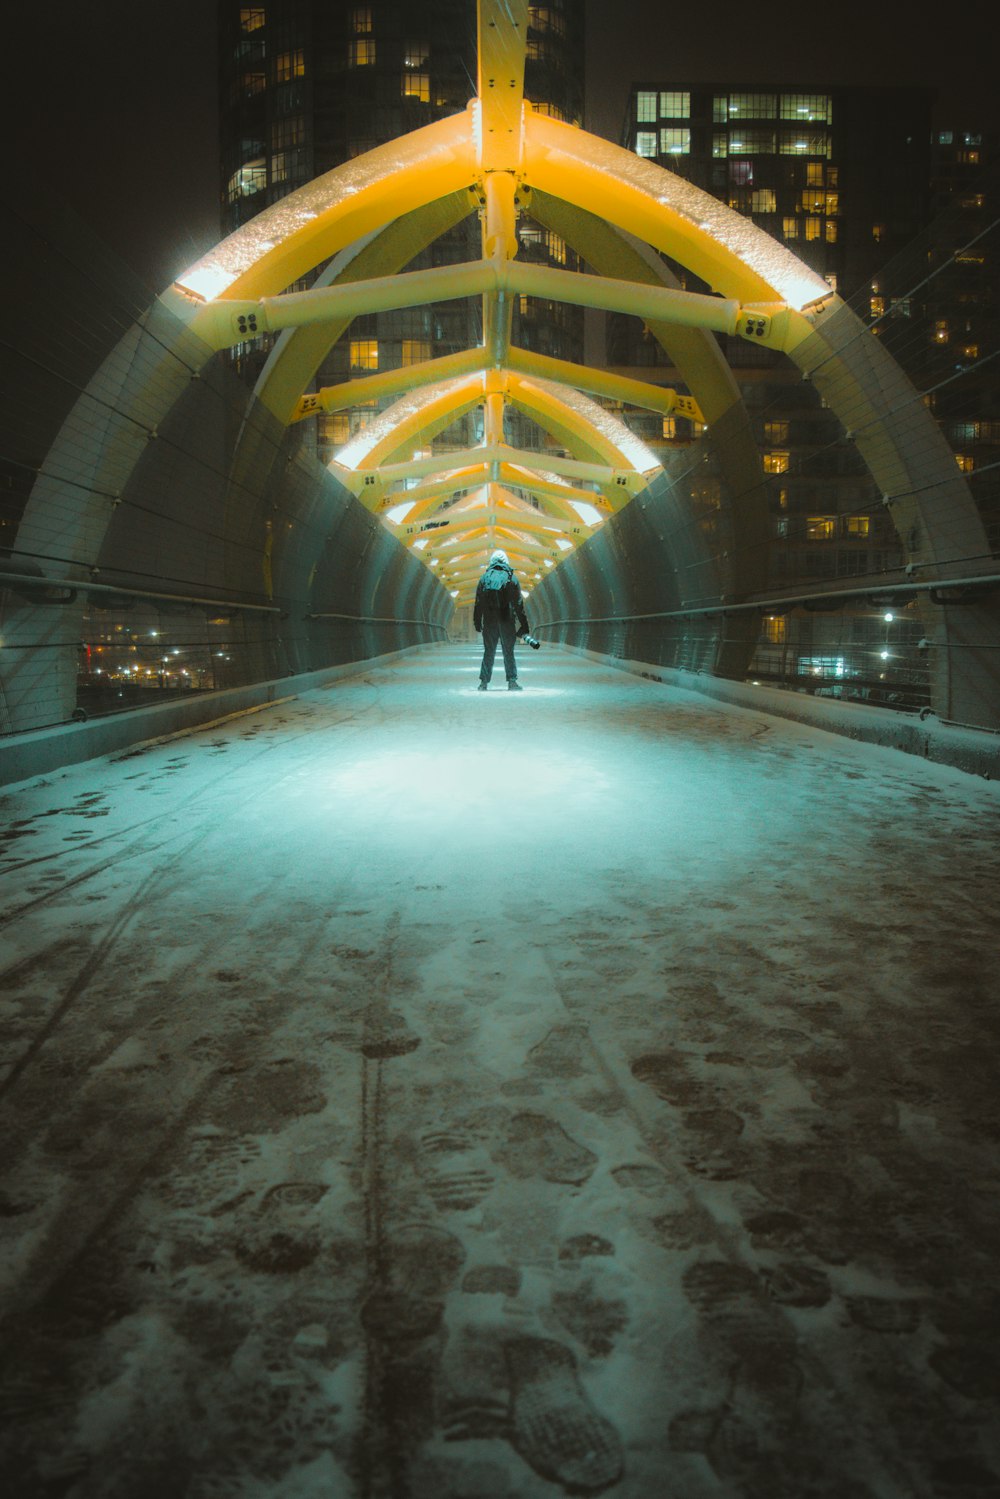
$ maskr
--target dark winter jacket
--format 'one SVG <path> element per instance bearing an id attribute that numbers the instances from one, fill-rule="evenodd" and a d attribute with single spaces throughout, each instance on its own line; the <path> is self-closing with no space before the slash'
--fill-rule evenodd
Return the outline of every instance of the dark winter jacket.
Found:
<path id="1" fill-rule="evenodd" d="M 520 585 L 512 569 L 508 564 L 499 561 L 490 563 L 487 573 L 499 570 L 506 574 L 507 581 L 501 594 L 495 590 L 484 591 L 484 574 L 477 587 L 473 616 L 474 629 L 481 632 L 484 610 L 499 608 L 501 618 L 510 618 L 512 612 L 517 622 L 519 634 L 526 635 L 529 631 Z"/>

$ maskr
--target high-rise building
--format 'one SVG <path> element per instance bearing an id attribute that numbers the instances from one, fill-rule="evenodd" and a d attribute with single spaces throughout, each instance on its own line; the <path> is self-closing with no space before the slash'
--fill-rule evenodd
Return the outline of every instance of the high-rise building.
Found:
<path id="1" fill-rule="evenodd" d="M 932 132 L 933 91 L 913 88 L 822 88 L 791 81 L 779 87 L 729 81 L 706 85 L 671 80 L 632 86 L 621 144 L 693 182 L 763 228 L 823 276 L 890 348 L 939 418 L 964 473 L 985 472 L 972 489 L 990 535 L 1000 540 L 1000 506 L 989 463 L 994 433 L 1000 434 L 996 381 L 977 367 L 998 345 L 996 299 L 988 287 L 991 259 L 985 240 L 994 192 L 984 181 L 985 141 L 977 134 L 961 130 Z M 902 562 L 899 536 L 851 437 L 785 357 L 734 338 L 721 340 L 754 425 L 771 502 L 768 586 L 775 593 L 841 586 L 862 576 L 873 584 Z M 880 657 L 887 613 L 874 606 L 828 620 L 799 611 L 764 618 L 757 673 L 795 679 L 806 671 L 838 677 L 851 676 L 858 661 Z M 637 320 L 614 315 L 608 322 L 608 364 L 650 378 L 650 365 L 663 368 L 663 384 L 678 383 L 662 349 Z M 681 419 L 668 421 L 667 441 L 686 444 L 699 434 Z M 673 267 L 689 290 L 705 290 L 681 267 Z M 872 695 L 878 697 L 878 670 L 868 673 Z M 910 630 L 916 640 L 922 629 L 914 618 Z"/>
<path id="2" fill-rule="evenodd" d="M 267 0 L 262 5 L 219 0 L 222 194 L 222 225 L 227 233 L 307 181 L 409 131 L 464 109 L 476 89 L 476 0 L 376 0 L 364 6 L 340 0 Z M 316 388 L 458 352 L 480 341 L 481 308 L 470 300 L 357 317 L 317 373 Z M 579 124 L 583 116 L 583 0 L 549 0 L 548 4 L 529 7 L 525 93 L 536 109 Z M 514 340 L 521 345 L 559 358 L 581 359 L 584 323 L 580 309 L 524 296 L 514 307 Z M 479 257 L 479 224 L 474 214 L 442 236 L 410 265 L 411 269 L 467 261 Z M 330 456 L 372 418 L 372 407 L 361 404 L 316 419 L 319 454 Z M 575 265 L 575 255 L 551 232 L 522 219 L 521 256 L 551 264 Z M 463 446 L 477 437 L 474 412 L 441 436 L 439 445 Z M 241 347 L 235 356 L 250 378 L 259 370 L 267 350 L 263 340 Z M 516 432 L 520 446 L 537 446 L 539 435 L 526 424 Z"/>
<path id="3" fill-rule="evenodd" d="M 882 263 L 911 240 L 927 221 L 929 197 L 927 155 L 933 95 L 930 90 L 910 88 L 818 88 L 814 85 L 790 84 L 780 88 L 728 83 L 705 85 L 667 83 L 632 87 L 621 144 L 695 183 L 784 242 L 846 298 L 859 288 Z"/>

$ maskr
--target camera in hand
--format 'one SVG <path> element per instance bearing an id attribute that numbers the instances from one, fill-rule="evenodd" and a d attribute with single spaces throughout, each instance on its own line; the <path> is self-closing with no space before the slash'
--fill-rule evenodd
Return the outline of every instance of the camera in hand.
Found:
<path id="1" fill-rule="evenodd" d="M 530 634 L 526 634 L 521 637 L 526 645 L 530 647 L 534 650 L 540 649 L 540 642 Z"/>

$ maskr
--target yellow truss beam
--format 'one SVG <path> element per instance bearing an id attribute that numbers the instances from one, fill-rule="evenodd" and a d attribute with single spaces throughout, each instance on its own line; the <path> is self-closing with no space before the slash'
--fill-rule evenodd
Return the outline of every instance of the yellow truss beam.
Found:
<path id="1" fill-rule="evenodd" d="M 501 296 L 524 295 L 732 335 L 737 334 L 772 348 L 783 349 L 792 323 L 789 308 L 777 301 L 742 304 L 737 298 L 721 298 L 657 285 L 632 283 L 541 265 L 495 259 L 469 262 L 255 299 L 220 298 L 204 305 L 198 320 L 198 335 L 216 349 L 228 348 L 254 337 L 360 315 L 488 294 L 493 303 Z M 493 348 L 493 362 L 503 364 L 504 348 Z"/>
<path id="2" fill-rule="evenodd" d="M 415 477 L 424 477 L 449 469 L 466 467 L 479 462 L 507 464 L 528 468 L 534 463 L 553 473 L 600 484 L 621 498 L 622 503 L 646 486 L 645 476 L 630 468 L 613 468 L 607 465 L 565 458 L 556 455 L 512 448 L 505 444 L 494 444 L 486 447 L 472 448 L 403 463 L 388 464 L 375 471 L 346 468 L 335 461 L 330 465 L 337 478 L 354 494 L 362 494 L 367 490 L 380 494 L 387 485 Z"/>
<path id="3" fill-rule="evenodd" d="M 323 413 L 328 414 L 368 402 L 484 370 L 489 362 L 485 349 L 474 348 L 469 350 L 370 376 L 353 379 L 301 396 L 290 418 L 293 423 Z"/>
<path id="4" fill-rule="evenodd" d="M 680 393 L 671 387 L 655 385 L 512 346 L 508 353 L 508 368 L 521 374 L 538 377 L 550 382 L 566 385 L 581 391 L 666 415 L 675 414 L 703 423 L 705 419 L 698 404 L 692 396 Z"/>

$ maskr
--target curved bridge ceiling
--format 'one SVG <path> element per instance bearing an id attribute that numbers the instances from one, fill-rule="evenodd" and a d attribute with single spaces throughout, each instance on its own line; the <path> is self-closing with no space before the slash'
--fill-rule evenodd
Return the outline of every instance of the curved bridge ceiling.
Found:
<path id="1" fill-rule="evenodd" d="M 501 544 L 528 579 L 559 563 L 660 471 L 657 459 L 598 399 L 714 422 L 740 403 L 713 334 L 725 331 L 792 353 L 839 302 L 824 281 L 766 234 L 683 180 L 600 139 L 536 113 L 523 97 L 527 4 L 481 0 L 478 94 L 466 110 L 353 160 L 264 211 L 185 272 L 161 300 L 211 349 L 222 349 L 265 332 L 279 335 L 256 390 L 257 399 L 280 421 L 291 424 L 365 400 L 391 404 L 331 462 L 332 472 L 440 576 L 459 603 L 469 600 L 490 549 Z M 667 347 L 692 394 L 617 377 L 519 348 L 511 343 L 512 297 L 529 296 L 638 315 Z M 356 315 L 472 296 L 482 299 L 483 343 L 463 353 L 313 391 L 309 388 L 326 353 Z M 584 274 L 518 261 L 517 217 L 527 210 L 561 232 L 597 274 Z M 481 219 L 482 258 L 471 263 L 406 273 L 403 269 L 422 249 L 472 211 Z M 702 296 L 678 289 L 658 257 L 642 259 L 622 230 L 690 267 L 718 293 Z M 504 441 L 504 411 L 518 408 L 541 428 L 554 451 L 517 449 Z M 433 439 L 474 407 L 480 410 L 481 443 L 460 451 L 434 451 Z M 734 461 L 748 471 L 735 492 L 751 488 L 759 463 L 752 442 L 745 440 Z M 285 289 L 329 261 L 309 291 Z"/>
<path id="2" fill-rule="evenodd" d="M 164 335 L 171 346 L 191 334 L 185 354 L 190 367 L 261 333 L 278 336 L 254 392 L 261 408 L 285 427 L 362 401 L 388 405 L 367 429 L 338 452 L 329 468 L 462 603 L 469 601 L 489 551 L 502 544 L 528 583 L 543 577 L 661 472 L 655 455 L 600 403 L 602 399 L 663 413 L 678 412 L 726 433 L 717 453 L 734 547 L 726 562 L 703 558 L 715 576 L 716 599 L 754 599 L 763 585 L 766 525 L 759 456 L 735 381 L 714 335 L 737 335 L 789 355 L 839 416 L 885 496 L 908 558 L 917 564 L 983 554 L 981 521 L 935 423 L 889 355 L 820 277 L 761 229 L 674 174 L 578 129 L 535 112 L 522 96 L 528 8 L 522 0 L 479 0 L 479 92 L 467 109 L 352 160 L 261 213 L 186 271 L 160 299 L 149 326 L 181 330 Z M 665 348 L 687 387 L 683 393 L 543 356 L 511 344 L 514 295 L 637 315 Z M 317 390 L 311 388 L 325 356 L 356 315 L 471 297 L 481 298 L 483 337 L 465 352 Z M 591 269 L 586 275 L 518 260 L 517 218 L 524 212 L 563 237 Z M 469 263 L 406 272 L 414 257 L 472 212 L 481 221 L 481 257 Z M 542 430 L 542 447 L 522 450 L 504 441 L 506 409 L 523 412 Z M 480 442 L 456 452 L 433 440 L 473 408 L 479 411 Z M 145 381 L 140 400 L 153 423 L 179 397 L 177 380 Z M 686 267 L 713 290 L 707 295 L 685 292 L 653 250 Z M 287 289 L 322 268 L 307 292 Z"/>

